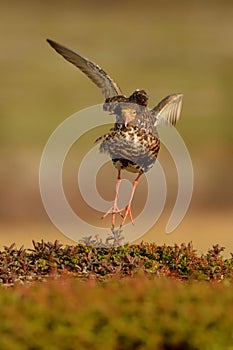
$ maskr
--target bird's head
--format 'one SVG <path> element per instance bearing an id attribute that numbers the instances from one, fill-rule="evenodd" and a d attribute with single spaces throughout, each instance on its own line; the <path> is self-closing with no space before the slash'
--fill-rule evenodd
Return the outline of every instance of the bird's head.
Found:
<path id="1" fill-rule="evenodd" d="M 115 115 L 117 119 L 117 123 L 126 125 L 130 123 L 135 118 L 137 114 L 138 104 L 136 105 L 134 101 L 129 101 L 129 99 L 122 95 L 118 95 L 107 99 L 106 100 L 103 106 L 103 109 Z"/>
<path id="2" fill-rule="evenodd" d="M 138 115 L 141 115 L 147 105 L 148 97 L 147 93 L 143 90 L 137 90 L 128 98 L 123 95 L 119 95 L 111 97 L 106 99 L 103 107 L 104 111 L 107 111 L 116 116 L 116 124 L 122 124 L 126 126 L 130 123 L 133 122 Z"/>
<path id="3" fill-rule="evenodd" d="M 124 125 L 126 126 L 131 122 L 134 120 L 137 115 L 137 110 L 132 106 L 123 104 L 123 106 L 121 106 L 121 117 L 123 120 Z"/>

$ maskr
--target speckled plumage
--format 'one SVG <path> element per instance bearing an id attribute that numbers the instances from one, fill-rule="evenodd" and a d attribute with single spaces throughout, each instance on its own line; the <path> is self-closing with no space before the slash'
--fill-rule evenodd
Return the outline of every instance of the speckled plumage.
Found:
<path id="1" fill-rule="evenodd" d="M 98 139 L 102 141 L 100 145 L 100 151 L 108 153 L 113 161 L 114 166 L 118 169 L 125 169 L 128 171 L 143 174 L 141 173 L 146 172 L 152 167 L 156 160 L 160 146 L 160 140 L 155 126 L 154 125 L 154 119 L 150 113 L 146 108 L 132 104 L 131 106 L 137 113 L 134 119 L 126 125 L 122 122 L 116 122 L 113 128 L 109 132 Z M 119 103 L 118 107 L 119 111 L 126 103 Z M 118 114 L 116 118 L 120 119 Z"/>

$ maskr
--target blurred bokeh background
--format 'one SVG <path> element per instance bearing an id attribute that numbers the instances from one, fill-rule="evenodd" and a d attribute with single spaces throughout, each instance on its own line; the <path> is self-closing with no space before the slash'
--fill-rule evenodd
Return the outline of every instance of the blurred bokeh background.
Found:
<path id="1" fill-rule="evenodd" d="M 52 131 L 67 117 L 79 110 L 103 102 L 101 92 L 81 73 L 58 56 L 45 41 L 47 37 L 64 44 L 99 64 L 116 80 L 127 95 L 137 88 L 144 88 L 149 94 L 151 107 L 165 96 L 173 92 L 182 92 L 184 96 L 182 115 L 177 127 L 189 150 L 193 162 L 195 179 L 193 198 L 188 213 L 178 228 L 170 235 L 165 235 L 165 227 L 176 197 L 173 190 L 177 180 L 175 169 L 170 165 L 170 188 L 165 210 L 159 221 L 142 239 L 160 244 L 171 244 L 192 241 L 196 249 L 203 251 L 217 243 L 226 247 L 226 254 L 233 250 L 233 188 L 232 184 L 233 118 L 233 99 L 232 95 L 233 79 L 233 1 L 148 1 L 72 1 L 0 1 L 0 31 L 1 35 L 0 66 L 0 121 L 0 153 L 1 157 L 0 180 L 0 247 L 16 242 L 18 246 L 30 246 L 32 239 L 59 240 L 64 243 L 73 243 L 55 228 L 48 218 L 41 201 L 38 178 L 40 158 L 44 147 Z M 109 167 L 110 190 L 109 201 L 113 196 L 116 171 Z M 160 156 L 161 163 L 171 162 L 163 149 Z M 75 182 L 70 181 L 68 191 L 72 192 Z"/>

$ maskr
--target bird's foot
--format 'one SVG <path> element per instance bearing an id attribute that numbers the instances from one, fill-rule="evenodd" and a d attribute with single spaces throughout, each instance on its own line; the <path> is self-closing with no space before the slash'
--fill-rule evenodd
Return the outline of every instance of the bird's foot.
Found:
<path id="1" fill-rule="evenodd" d="M 119 214 L 123 219 L 123 216 L 121 212 L 123 211 L 121 209 L 120 211 L 116 205 L 114 205 L 100 218 L 102 219 L 106 218 L 110 213 L 112 216 L 112 226 L 114 229 L 115 225 L 115 220 L 116 214 Z"/>
<path id="2" fill-rule="evenodd" d="M 115 222 L 116 214 L 119 214 L 122 218 L 121 224 L 120 224 L 119 228 L 121 229 L 123 225 L 124 225 L 127 218 L 129 216 L 131 223 L 134 224 L 134 222 L 131 210 L 131 205 L 129 204 L 124 208 L 119 210 L 117 206 L 113 206 L 100 218 L 102 219 L 106 218 L 110 213 L 112 216 L 112 227 L 113 231 L 115 227 Z"/>
<path id="3" fill-rule="evenodd" d="M 123 218 L 121 223 L 120 225 L 120 229 L 124 224 L 125 222 L 127 217 L 129 216 L 131 223 L 134 224 L 133 218 L 131 210 L 131 207 L 130 202 L 124 209 L 120 210 L 120 212 L 125 211 L 124 215 L 122 215 Z"/>

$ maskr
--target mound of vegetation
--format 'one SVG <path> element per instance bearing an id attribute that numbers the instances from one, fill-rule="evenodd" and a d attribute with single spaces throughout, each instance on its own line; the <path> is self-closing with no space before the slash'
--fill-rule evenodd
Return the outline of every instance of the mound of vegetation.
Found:
<path id="1" fill-rule="evenodd" d="M 141 275 L 133 278 L 113 279 L 100 283 L 94 280 L 82 281 L 73 278 L 61 277 L 56 280 L 47 279 L 47 283 L 34 283 L 29 287 L 25 285 L 19 285 L 12 288 L 0 288 L 0 349 L 9 350 L 15 349 L 20 350 L 31 349 L 41 350 L 45 349 L 64 350 L 83 349 L 100 350 L 104 349 L 113 350 L 206 350 L 213 350 L 232 349 L 233 339 L 233 299 L 232 286 L 231 282 L 213 283 L 200 282 L 192 283 L 182 283 L 176 280 Z"/>
<path id="2" fill-rule="evenodd" d="M 146 243 L 114 247 L 96 247 L 80 244 L 73 246 L 63 246 L 57 241 L 53 242 L 33 242 L 34 248 L 26 251 L 22 246 L 19 250 L 13 245 L 0 252 L 0 278 L 2 286 L 0 290 L 0 349 L 35 350 L 52 349 L 67 350 L 79 349 L 102 350 L 148 350 L 213 350 L 232 349 L 233 339 L 233 295 L 232 291 L 233 271 L 233 257 L 225 260 L 222 255 L 223 248 L 216 245 L 205 254 L 199 256 L 193 248 L 191 243 L 187 245 L 162 246 Z"/>
<path id="3" fill-rule="evenodd" d="M 221 281 L 227 279 L 233 279 L 233 256 L 228 259 L 224 259 L 221 254 L 224 248 L 215 245 L 206 254 L 199 256 L 190 243 L 188 245 L 160 246 L 150 243 L 143 243 L 139 244 L 114 247 L 94 247 L 83 244 L 79 244 L 75 246 L 62 246 L 57 240 L 54 243 L 41 241 L 42 242 L 33 242 L 34 248 L 27 250 L 22 247 L 18 250 L 14 244 L 0 252 L 0 282 L 4 285 L 13 285 L 19 283 L 30 283 L 34 281 L 43 280 L 50 276 L 62 276 L 67 275 L 86 280 L 89 279 L 106 280 L 110 278 L 121 278 L 127 276 L 134 276 L 139 273 L 161 277 L 164 276 L 181 280 L 194 280 Z"/>

